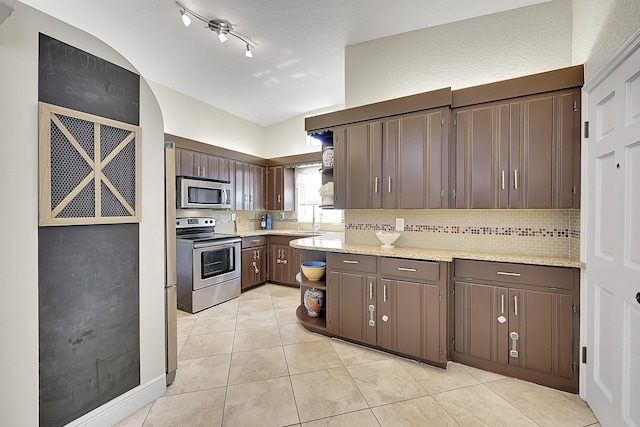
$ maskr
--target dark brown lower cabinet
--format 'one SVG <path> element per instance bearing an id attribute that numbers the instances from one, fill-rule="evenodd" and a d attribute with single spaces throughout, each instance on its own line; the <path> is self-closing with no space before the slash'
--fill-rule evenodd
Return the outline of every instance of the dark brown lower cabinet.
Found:
<path id="1" fill-rule="evenodd" d="M 454 264 L 452 348 L 451 355 L 452 360 L 487 370 L 535 382 L 575 393 L 578 391 L 579 301 L 579 274 L 577 269 L 476 261 L 456 260 Z"/>
<path id="2" fill-rule="evenodd" d="M 241 255 L 241 291 L 265 282 L 267 279 L 267 236 L 243 237 Z"/>
<path id="3" fill-rule="evenodd" d="M 296 286 L 296 275 L 300 270 L 300 261 L 299 250 L 289 246 L 289 241 L 299 239 L 299 237 L 279 236 L 273 235 L 269 237 L 269 275 L 268 279 L 273 282 L 288 285 Z"/>
<path id="4" fill-rule="evenodd" d="M 327 291 L 329 295 L 327 311 L 327 327 L 330 334 L 365 344 L 376 345 L 377 341 L 376 335 L 377 331 L 375 326 L 377 282 L 377 257 L 358 255 L 327 253 Z"/>
<path id="5" fill-rule="evenodd" d="M 447 363 L 446 288 L 448 273 L 448 264 L 444 263 L 358 255 L 327 253 L 328 284 L 327 330 L 329 334 L 442 366 Z"/>

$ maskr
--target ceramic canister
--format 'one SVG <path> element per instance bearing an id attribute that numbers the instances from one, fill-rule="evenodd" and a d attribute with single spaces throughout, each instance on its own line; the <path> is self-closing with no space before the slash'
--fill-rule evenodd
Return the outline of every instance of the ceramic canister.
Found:
<path id="1" fill-rule="evenodd" d="M 304 305 L 308 315 L 311 317 L 318 317 L 324 305 L 324 292 L 321 290 L 312 288 L 306 290 L 304 296 Z"/>

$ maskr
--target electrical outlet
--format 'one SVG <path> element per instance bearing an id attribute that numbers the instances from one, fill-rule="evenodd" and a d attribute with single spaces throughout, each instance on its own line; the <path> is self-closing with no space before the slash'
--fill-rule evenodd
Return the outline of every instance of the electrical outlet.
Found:
<path id="1" fill-rule="evenodd" d="M 236 214 L 234 213 L 231 214 L 231 219 L 232 221 L 236 221 Z"/>
<path id="2" fill-rule="evenodd" d="M 285 214 L 284 212 L 280 212 L 279 217 L 279 218 L 282 222 L 285 218 Z"/>
<path id="3" fill-rule="evenodd" d="M 405 223 L 405 222 L 404 218 L 396 218 L 396 225 L 395 227 L 396 231 L 404 231 Z"/>

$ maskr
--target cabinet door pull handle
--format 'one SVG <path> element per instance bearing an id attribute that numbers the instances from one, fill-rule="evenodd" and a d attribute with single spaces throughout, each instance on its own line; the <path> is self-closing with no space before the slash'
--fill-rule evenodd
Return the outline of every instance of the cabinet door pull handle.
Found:
<path id="1" fill-rule="evenodd" d="M 385 302 L 386 304 L 387 298 L 387 286 L 385 285 L 383 285 L 383 302 Z"/>
<path id="2" fill-rule="evenodd" d="M 514 313 L 517 317 L 518 313 L 518 299 L 517 295 L 514 295 Z"/>
<path id="3" fill-rule="evenodd" d="M 501 314 L 504 314 L 504 303 L 505 297 L 504 299 L 505 295 L 503 294 L 501 294 Z"/>
<path id="4" fill-rule="evenodd" d="M 379 187 L 379 178 L 377 177 L 375 177 L 374 189 L 374 193 L 376 194 L 380 191 L 378 189 Z"/>
<path id="5" fill-rule="evenodd" d="M 360 261 L 352 260 L 343 260 L 343 263 L 352 264 L 358 264 L 359 262 Z"/>
<path id="6" fill-rule="evenodd" d="M 500 275 L 507 276 L 520 277 L 521 275 L 520 273 L 508 272 L 498 271 L 497 274 Z"/>
<path id="7" fill-rule="evenodd" d="M 501 189 L 504 190 L 505 188 L 505 172 L 503 169 L 501 172 Z"/>
<path id="8" fill-rule="evenodd" d="M 515 170 L 514 171 L 514 190 L 517 190 L 518 188 L 518 173 L 517 169 Z"/>
<path id="9" fill-rule="evenodd" d="M 388 192 L 391 193 L 392 191 L 392 186 L 391 188 L 392 183 L 392 179 L 390 175 L 388 178 Z"/>
<path id="10" fill-rule="evenodd" d="M 202 176 L 206 176 L 206 168 L 204 165 L 202 168 Z"/>
<path id="11" fill-rule="evenodd" d="M 400 271 L 412 272 L 416 272 L 418 270 L 414 268 L 398 267 L 397 269 Z"/>
<path id="12" fill-rule="evenodd" d="M 369 284 L 369 299 L 373 299 L 373 284 L 371 281 Z"/>

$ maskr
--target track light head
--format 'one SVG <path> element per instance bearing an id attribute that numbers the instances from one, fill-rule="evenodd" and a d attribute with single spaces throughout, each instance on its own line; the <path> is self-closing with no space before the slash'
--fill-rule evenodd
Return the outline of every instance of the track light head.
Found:
<path id="1" fill-rule="evenodd" d="M 191 19 L 186 13 L 184 10 L 180 10 L 181 15 L 183 23 L 185 27 L 189 27 L 191 23 Z"/>
<path id="2" fill-rule="evenodd" d="M 249 43 L 248 45 L 247 43 L 246 47 L 245 56 L 249 58 L 252 58 L 253 56 Z"/>
<path id="3" fill-rule="evenodd" d="M 217 31 L 218 35 L 218 39 L 219 39 L 221 43 L 224 43 L 228 38 L 224 32 L 220 30 Z"/>

